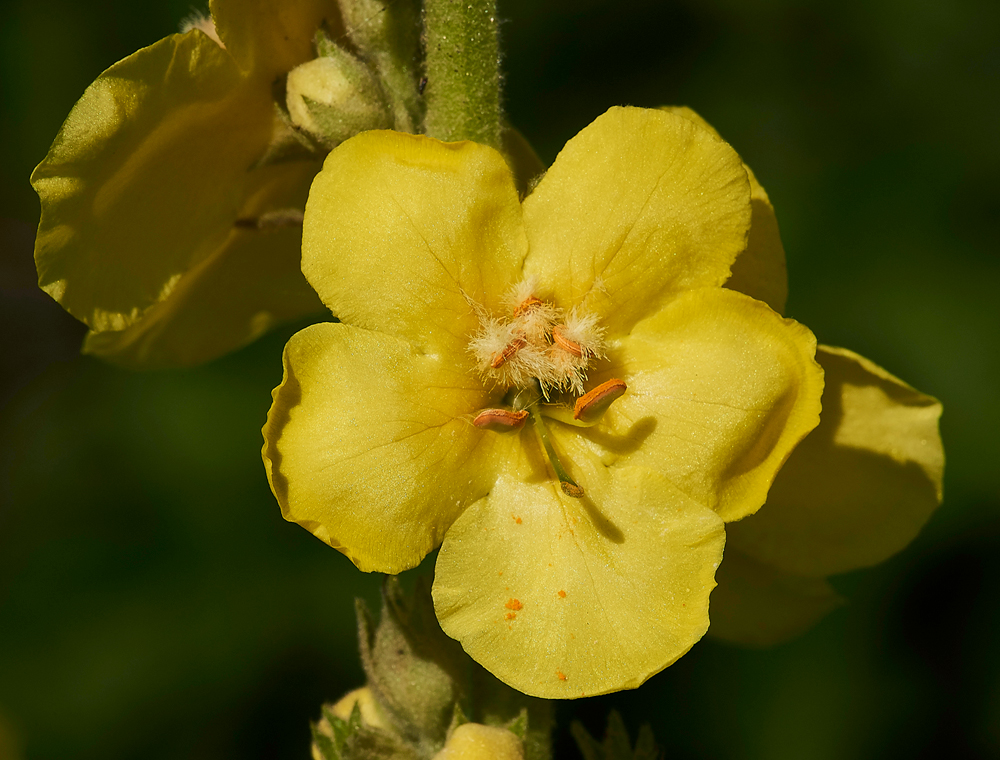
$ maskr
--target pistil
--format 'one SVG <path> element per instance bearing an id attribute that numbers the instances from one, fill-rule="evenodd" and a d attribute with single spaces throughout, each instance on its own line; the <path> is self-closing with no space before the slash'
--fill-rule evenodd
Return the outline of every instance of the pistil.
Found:
<path id="1" fill-rule="evenodd" d="M 566 495 L 575 498 L 582 498 L 585 494 L 584 489 L 577 484 L 566 472 L 551 442 L 548 431 L 540 411 L 540 405 L 536 403 L 531 406 L 531 417 L 542 443 L 554 472 L 559 480 L 561 488 Z"/>

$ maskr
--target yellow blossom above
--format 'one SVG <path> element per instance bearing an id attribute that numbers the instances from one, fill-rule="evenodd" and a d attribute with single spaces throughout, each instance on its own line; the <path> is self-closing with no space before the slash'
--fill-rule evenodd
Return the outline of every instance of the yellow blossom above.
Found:
<path id="1" fill-rule="evenodd" d="M 322 309 L 299 268 L 300 230 L 294 226 L 263 232 L 236 223 L 302 205 L 318 161 L 304 161 L 253 168 L 268 147 L 276 122 L 272 89 L 275 78 L 313 56 L 312 38 L 323 19 L 338 19 L 334 0 L 295 0 L 279 3 L 244 0 L 212 0 L 212 20 L 156 42 L 112 66 L 88 88 L 67 119 L 47 155 L 31 177 L 43 205 L 35 252 L 40 286 L 91 329 L 84 350 L 124 364 L 146 367 L 195 364 L 251 341 L 277 322 Z"/>
<path id="2" fill-rule="evenodd" d="M 533 193 L 520 203 L 510 171 L 499 154 L 484 146 L 383 132 L 362 133 L 333 150 L 310 190 L 303 235 L 303 272 L 342 323 L 313 325 L 292 338 L 285 350 L 285 371 L 264 429 L 264 466 L 284 514 L 345 554 L 362 570 L 395 573 L 414 566 L 437 546 L 434 605 L 443 628 L 493 674 L 526 693 L 549 698 L 572 698 L 637 686 L 684 654 L 708 628 L 708 598 L 724 544 L 723 523 L 756 512 L 782 462 L 818 421 L 822 377 L 811 332 L 743 294 L 721 287 L 746 244 L 751 215 L 750 183 L 738 155 L 711 132 L 675 113 L 616 107 L 569 142 Z"/>

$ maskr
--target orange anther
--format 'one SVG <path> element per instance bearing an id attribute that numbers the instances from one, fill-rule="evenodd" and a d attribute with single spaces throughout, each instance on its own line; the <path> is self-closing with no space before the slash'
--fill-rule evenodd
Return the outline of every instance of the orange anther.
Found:
<path id="1" fill-rule="evenodd" d="M 577 399 L 574 408 L 573 419 L 588 421 L 598 416 L 615 400 L 624 394 L 627 389 L 626 383 L 619 379 L 613 379 L 603 383 Z"/>
<path id="2" fill-rule="evenodd" d="M 532 295 L 523 301 L 514 309 L 513 314 L 514 318 L 520 316 L 536 306 L 542 305 L 545 302 Z"/>
<path id="3" fill-rule="evenodd" d="M 515 411 L 504 409 L 485 409 L 480 412 L 472 422 L 476 427 L 491 430 L 495 432 L 512 432 L 522 428 L 529 414 L 527 410 Z"/>
<path id="4" fill-rule="evenodd" d="M 566 352 L 578 358 L 582 357 L 584 353 L 583 347 L 578 343 L 566 337 L 563 333 L 563 326 L 557 324 L 552 331 L 553 342 Z"/>
<path id="5" fill-rule="evenodd" d="M 490 363 L 491 368 L 496 369 L 502 366 L 516 354 L 520 349 L 525 347 L 528 343 L 522 338 L 516 338 L 511 341 L 500 351 L 494 354 Z"/>

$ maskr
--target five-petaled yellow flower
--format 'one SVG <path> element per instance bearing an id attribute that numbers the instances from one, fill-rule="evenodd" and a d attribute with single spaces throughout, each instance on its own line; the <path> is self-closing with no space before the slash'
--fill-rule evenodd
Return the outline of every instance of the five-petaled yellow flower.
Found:
<path id="1" fill-rule="evenodd" d="M 724 522 L 740 519 L 762 506 L 774 476 L 794 447 L 818 422 L 823 381 L 812 333 L 752 298 L 722 287 L 746 245 L 752 206 L 748 175 L 737 153 L 708 130 L 677 113 L 615 107 L 569 142 L 535 190 L 521 204 L 510 171 L 499 154 L 484 146 L 385 132 L 365 132 L 334 149 L 312 187 L 305 213 L 302 266 L 307 279 L 342 323 L 315 324 L 294 336 L 285 349 L 285 373 L 265 425 L 264 464 L 284 514 L 348 556 L 362 570 L 395 573 L 414 566 L 439 544 L 433 599 L 442 628 L 496 676 L 527 694 L 568 699 L 637 686 L 684 654 L 708 628 L 708 599 L 724 546 Z"/>

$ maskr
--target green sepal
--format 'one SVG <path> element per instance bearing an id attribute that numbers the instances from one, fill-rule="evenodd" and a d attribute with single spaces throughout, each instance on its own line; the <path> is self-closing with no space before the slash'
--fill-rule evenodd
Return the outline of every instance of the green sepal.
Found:
<path id="1" fill-rule="evenodd" d="M 377 627 L 363 602 L 357 602 L 361 658 L 373 696 L 399 735 L 427 751 L 439 749 L 443 745 L 455 713 L 455 708 L 462 695 L 460 684 L 464 682 L 469 661 L 457 642 L 449 638 L 441 631 L 434 614 L 426 579 L 419 579 L 415 593 L 408 599 L 403 593 L 397 578 L 389 576 L 383 587 L 383 605 L 381 617 Z"/>
<path id="2" fill-rule="evenodd" d="M 656 745 L 653 733 L 648 724 L 643 725 L 639 732 L 634 750 L 630 743 L 628 733 L 620 714 L 613 709 L 609 715 L 603 743 L 593 738 L 580 722 L 574 721 L 571 726 L 571 732 L 585 760 L 657 760 L 660 756 L 660 751 Z"/>
<path id="3" fill-rule="evenodd" d="M 516 717 L 507 723 L 504 727 L 516 735 L 520 739 L 524 741 L 527 735 L 529 722 L 528 711 L 525 706 Z"/>
<path id="4" fill-rule="evenodd" d="M 325 24 L 318 28 L 313 39 L 313 43 L 317 57 L 331 57 L 337 55 L 340 47 L 331 37 L 328 29 Z"/>
<path id="5" fill-rule="evenodd" d="M 285 79 L 285 94 L 286 108 L 293 126 L 306 132 L 324 148 L 330 150 L 341 142 L 360 132 L 372 129 L 388 129 L 394 126 L 393 113 L 381 82 L 374 70 L 335 42 L 321 29 L 316 34 L 315 45 L 320 56 L 293 69 Z M 320 95 L 333 98 L 328 102 Z"/>
<path id="6" fill-rule="evenodd" d="M 656 743 L 652 729 L 649 724 L 644 724 L 640 727 L 633 755 L 634 760 L 658 760 L 663 755 Z"/>
<path id="7" fill-rule="evenodd" d="M 364 724 L 359 705 L 356 701 L 347 720 L 341 719 L 332 712 L 332 705 L 324 705 L 322 709 L 323 720 L 312 726 L 312 733 L 314 746 L 324 760 L 421 760 L 422 755 L 414 748 L 398 737 L 384 730 Z"/>
<path id="8" fill-rule="evenodd" d="M 324 148 L 331 150 L 345 140 L 361 132 L 373 129 L 387 129 L 392 126 L 385 111 L 376 114 L 369 111 L 340 108 L 319 102 L 308 97 L 302 97 L 317 128 L 311 131 L 313 135 Z"/>
<path id="9" fill-rule="evenodd" d="M 391 103 L 396 131 L 417 132 L 423 121 L 423 102 L 419 92 L 420 56 L 420 7 L 416 0 L 340 0 L 340 9 L 348 36 L 362 58 L 370 63 L 378 73 Z"/>
<path id="10" fill-rule="evenodd" d="M 317 724 L 312 724 L 311 730 L 314 747 L 317 749 L 323 760 L 342 760 L 342 756 L 336 744 L 335 739 L 323 733 Z"/>

